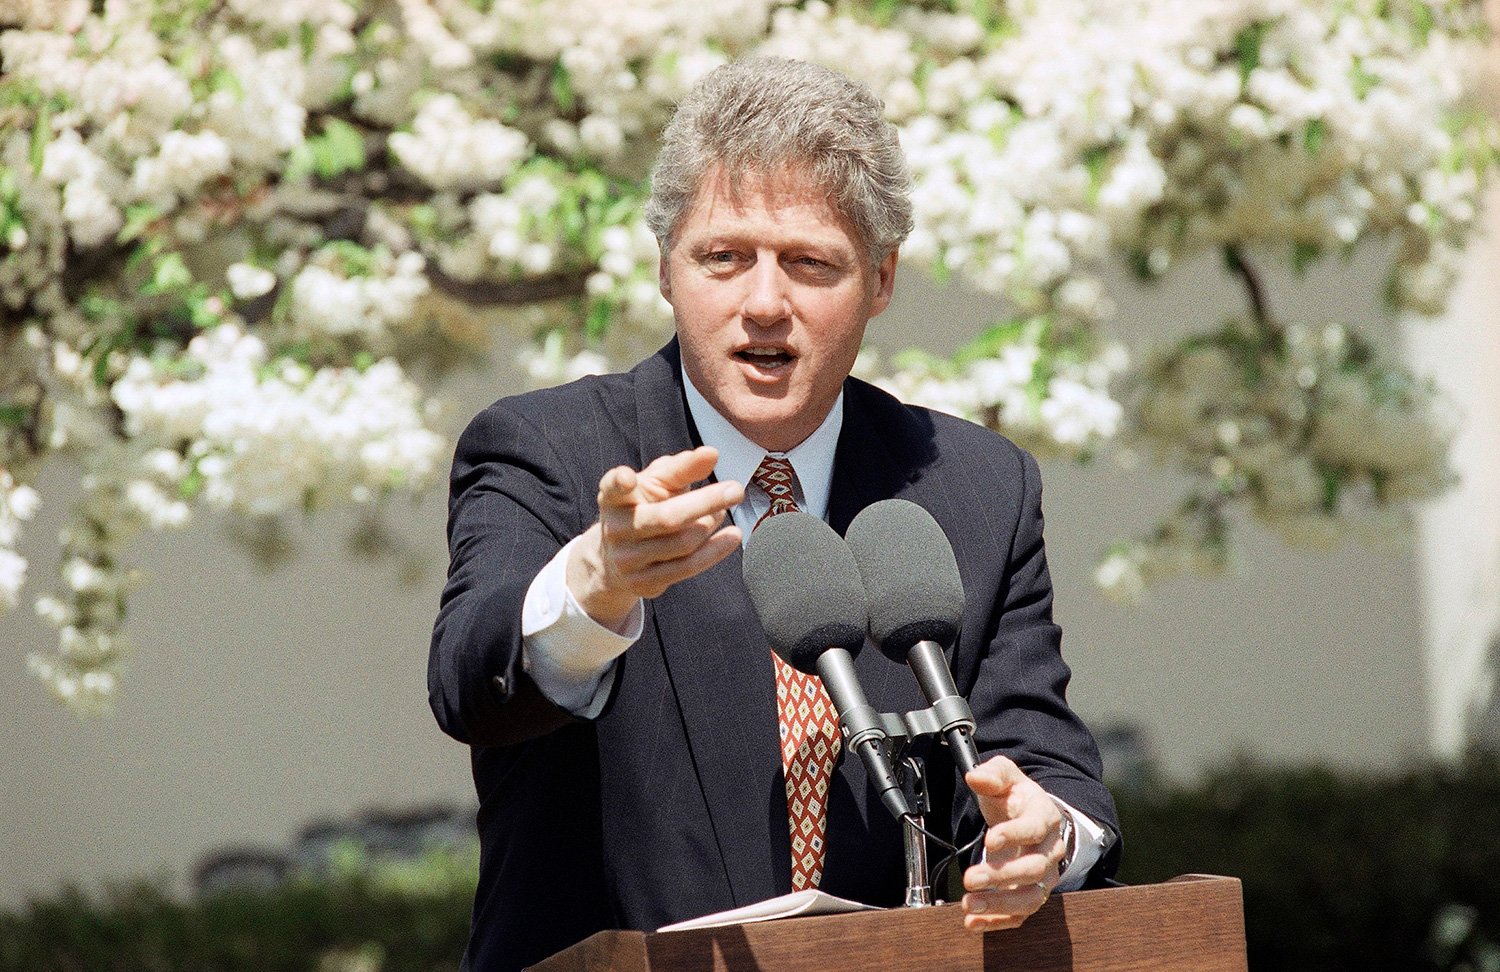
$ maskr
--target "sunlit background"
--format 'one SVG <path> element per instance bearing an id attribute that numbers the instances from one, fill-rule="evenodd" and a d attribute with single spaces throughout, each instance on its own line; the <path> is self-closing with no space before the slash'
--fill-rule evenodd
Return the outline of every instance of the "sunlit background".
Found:
<path id="1" fill-rule="evenodd" d="M 1500 969 L 1500 340 L 1500 201 L 1486 186 L 1497 144 L 1476 3 L 1361 2 L 769 3 L 391 1 L 59 3 L 0 0 L 0 584 L 8 674 L 0 678 L 0 968 L 443 969 L 457 964 L 474 876 L 468 752 L 439 732 L 426 706 L 425 655 L 446 565 L 444 477 L 457 431 L 494 397 L 636 359 L 669 335 L 638 210 L 656 133 L 674 97 L 724 58 L 764 49 L 830 63 L 874 85 L 914 156 L 918 225 L 889 311 L 872 324 L 864 373 L 908 397 L 990 423 L 1043 455 L 1048 546 L 1075 706 L 1097 732 L 1124 818 L 1126 881 L 1202 870 L 1244 878 L 1252 969 Z"/>

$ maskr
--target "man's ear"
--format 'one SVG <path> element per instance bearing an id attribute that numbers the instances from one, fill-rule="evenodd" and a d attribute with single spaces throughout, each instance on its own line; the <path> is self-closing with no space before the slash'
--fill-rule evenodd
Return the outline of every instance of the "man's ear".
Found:
<path id="1" fill-rule="evenodd" d="M 892 297 L 895 277 L 899 254 L 899 249 L 893 249 L 881 262 L 876 268 L 877 272 L 876 290 L 872 303 L 870 317 L 876 317 L 885 310 L 889 304 Z"/>
<path id="2" fill-rule="evenodd" d="M 669 264 L 669 250 L 662 246 L 659 256 L 659 289 L 662 296 L 669 304 L 672 303 Z"/>

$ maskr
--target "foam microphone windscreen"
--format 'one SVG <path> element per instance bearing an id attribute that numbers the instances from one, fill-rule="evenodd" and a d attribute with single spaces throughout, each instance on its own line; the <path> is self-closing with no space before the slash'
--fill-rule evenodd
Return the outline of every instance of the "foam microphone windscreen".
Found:
<path id="1" fill-rule="evenodd" d="M 817 675 L 817 658 L 830 647 L 842 647 L 856 654 L 866 635 L 867 600 L 855 561 L 843 539 L 822 520 L 801 512 L 787 512 L 768 518 L 754 530 L 743 555 L 743 573 L 750 597 L 773 649 L 795 669 Z"/>
<path id="2" fill-rule="evenodd" d="M 925 509 L 907 500 L 893 499 L 876 502 L 858 513 L 845 535 L 865 588 L 869 604 L 869 636 L 884 653 L 894 660 L 905 664 L 910 647 L 920 641 L 932 641 L 947 647 L 956 639 L 964 608 L 964 590 L 952 547 L 939 524 Z"/>

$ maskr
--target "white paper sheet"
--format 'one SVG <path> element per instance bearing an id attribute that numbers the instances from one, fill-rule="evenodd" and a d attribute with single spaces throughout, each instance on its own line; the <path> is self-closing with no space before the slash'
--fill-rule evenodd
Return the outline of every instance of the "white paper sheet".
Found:
<path id="1" fill-rule="evenodd" d="M 677 931 L 725 926 L 785 918 L 845 913 L 881 909 L 877 907 L 841 898 L 813 889 L 808 889 L 725 911 L 696 918 L 662 927 L 658 931 Z"/>

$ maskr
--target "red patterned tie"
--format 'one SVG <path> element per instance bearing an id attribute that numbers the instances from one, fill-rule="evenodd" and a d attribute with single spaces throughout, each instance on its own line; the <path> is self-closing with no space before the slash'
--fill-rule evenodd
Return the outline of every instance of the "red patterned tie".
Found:
<path id="1" fill-rule="evenodd" d="M 773 653 L 782 757 L 786 786 L 792 862 L 792 890 L 818 887 L 823 871 L 828 798 L 833 770 L 841 745 L 837 715 L 819 677 L 797 671 Z M 752 477 L 752 482 L 768 494 L 772 504 L 756 525 L 773 515 L 798 510 L 794 497 L 795 472 L 785 459 L 766 455 Z"/>

